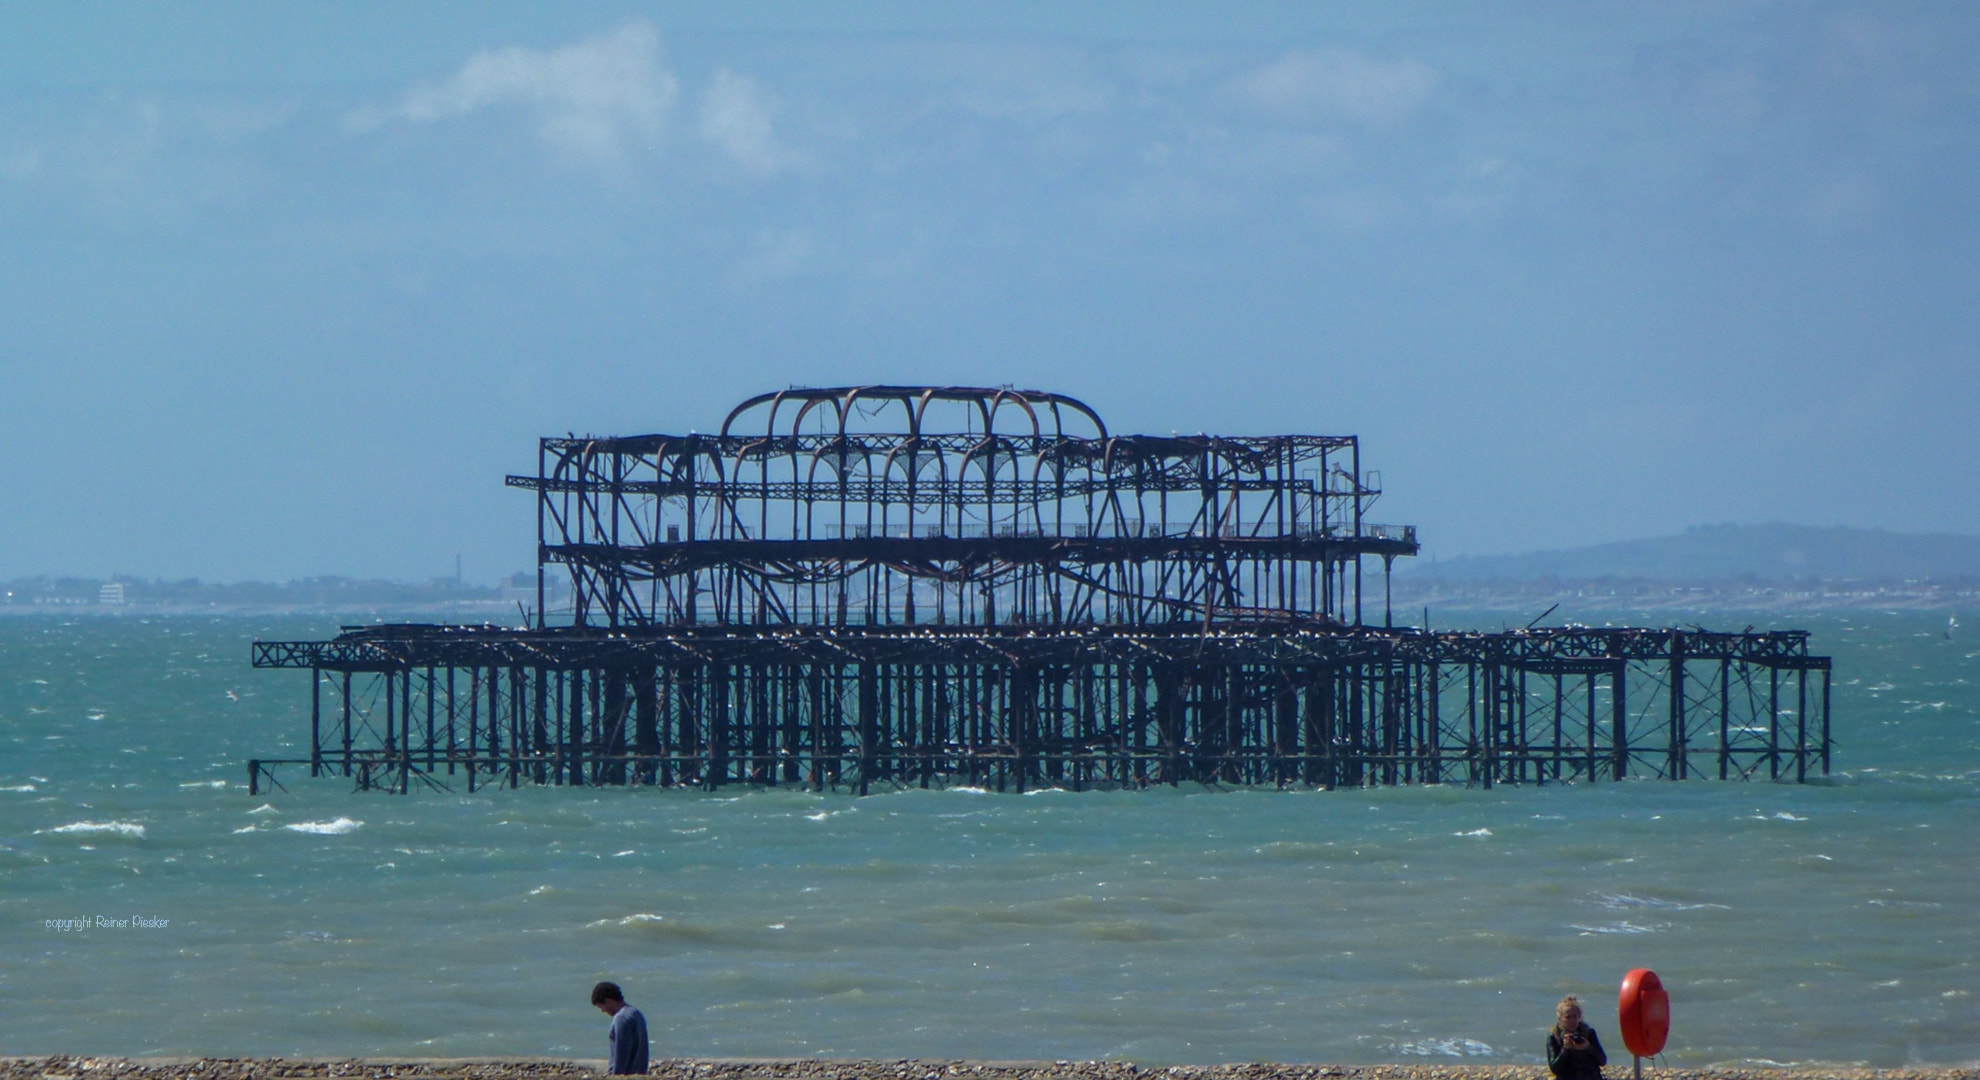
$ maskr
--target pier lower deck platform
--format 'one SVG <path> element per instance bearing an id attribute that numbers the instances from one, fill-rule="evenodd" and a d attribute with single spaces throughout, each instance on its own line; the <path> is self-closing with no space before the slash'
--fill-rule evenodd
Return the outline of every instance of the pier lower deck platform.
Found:
<path id="1" fill-rule="evenodd" d="M 1405 784 L 1533 784 L 1703 777 L 1803 781 L 1829 772 L 1830 658 L 1809 654 L 1806 632 L 1560 627 L 1486 633 L 1314 625 L 754 627 L 662 624 L 629 628 L 388 625 L 351 630 L 330 641 L 255 643 L 254 666 L 312 673 L 310 755 L 250 763 L 256 791 L 282 768 L 349 779 L 359 789 L 508 785 L 792 785 L 859 793 L 902 786 L 970 785 L 1005 790 L 1195 783 L 1333 788 Z"/>

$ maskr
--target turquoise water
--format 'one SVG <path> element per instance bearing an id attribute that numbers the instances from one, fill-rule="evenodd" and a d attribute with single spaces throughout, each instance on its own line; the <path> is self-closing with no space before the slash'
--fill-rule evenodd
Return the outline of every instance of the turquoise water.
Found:
<path id="1" fill-rule="evenodd" d="M 0 618 L 0 1053 L 603 1055 L 603 1021 L 585 1000 L 592 981 L 615 977 L 648 1015 L 657 1055 L 1128 1058 L 1144 1063 L 1247 1060 L 1536 1062 L 1556 998 L 1577 991 L 1615 1057 L 1614 988 L 1629 967 L 1656 968 L 1674 1000 L 1669 1065 L 1740 1062 L 1975 1063 L 1980 1044 L 1980 637 L 1943 638 L 1944 615 L 1852 615 L 1798 620 L 1836 660 L 1836 782 L 1823 786 L 1697 782 L 1483 790 L 1034 792 L 908 791 L 857 798 L 786 791 L 528 790 L 382 796 L 286 770 L 287 792 L 248 796 L 244 760 L 298 754 L 307 732 L 307 675 L 247 669 L 250 639 L 329 636 L 335 626 L 309 619 Z M 1714 624 L 1779 621 L 1719 615 Z"/>

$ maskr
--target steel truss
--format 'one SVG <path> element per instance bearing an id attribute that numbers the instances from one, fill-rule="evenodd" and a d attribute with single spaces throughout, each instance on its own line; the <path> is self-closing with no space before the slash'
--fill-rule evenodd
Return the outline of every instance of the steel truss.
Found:
<path id="1" fill-rule="evenodd" d="M 310 757 L 249 763 L 255 790 L 278 764 L 349 777 L 361 788 L 505 784 L 789 785 L 867 791 L 879 786 L 1089 787 L 1187 783 L 1332 787 L 1411 783 L 1539 783 L 1703 776 L 1802 780 L 1829 771 L 1829 658 L 1809 655 L 1806 633 L 1579 628 L 1434 633 L 1361 623 L 1362 558 L 1414 554 L 1414 529 L 1368 525 L 1363 513 L 1379 493 L 1351 437 L 1112 437 L 1093 410 L 1069 398 L 1031 391 L 884 387 L 789 391 L 745 401 L 714 435 L 542 439 L 538 475 L 508 481 L 538 493 L 540 602 L 531 627 L 388 625 L 350 630 L 331 641 L 254 643 L 254 666 L 312 670 Z M 542 609 L 550 573 L 569 574 L 573 609 L 554 624 Z"/>
<path id="2" fill-rule="evenodd" d="M 1363 515 L 1381 492 L 1361 470 L 1356 437 L 1114 436 L 1091 408 L 1059 394 L 966 388 L 868 387 L 788 391 L 756 397 L 734 409 L 714 435 L 542 439 L 537 476 L 509 476 L 508 484 L 538 493 L 540 584 L 560 568 L 572 579 L 572 623 L 618 626 L 709 621 L 732 625 L 1150 624 L 1270 614 L 1361 621 L 1360 558 L 1411 555 L 1417 550 L 1413 527 L 1371 525 Z"/>

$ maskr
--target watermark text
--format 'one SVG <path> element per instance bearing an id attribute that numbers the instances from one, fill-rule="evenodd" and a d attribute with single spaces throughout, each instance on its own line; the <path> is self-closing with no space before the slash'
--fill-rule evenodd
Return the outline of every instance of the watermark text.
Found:
<path id="1" fill-rule="evenodd" d="M 104 915 L 86 915 L 69 918 L 53 918 L 44 920 L 44 929 L 59 932 L 80 932 L 93 929 L 160 929 L 168 927 L 170 920 L 147 915 L 114 916 Z"/>

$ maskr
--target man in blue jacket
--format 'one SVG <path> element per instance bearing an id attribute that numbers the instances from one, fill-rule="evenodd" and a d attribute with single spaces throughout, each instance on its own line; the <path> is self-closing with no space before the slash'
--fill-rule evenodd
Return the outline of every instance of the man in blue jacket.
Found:
<path id="1" fill-rule="evenodd" d="M 649 1042 L 645 1019 L 639 1010 L 627 1004 L 620 988 L 613 982 L 599 982 L 592 989 L 591 1000 L 593 1005 L 612 1018 L 608 1036 L 609 1055 L 608 1072 L 616 1075 L 648 1073 Z"/>

